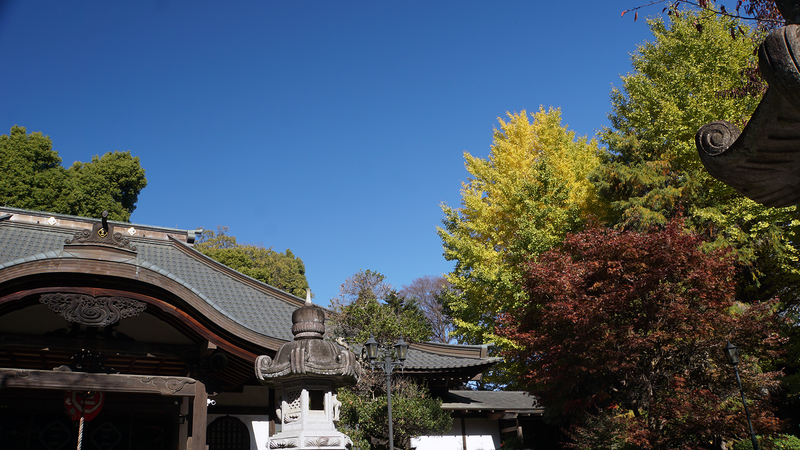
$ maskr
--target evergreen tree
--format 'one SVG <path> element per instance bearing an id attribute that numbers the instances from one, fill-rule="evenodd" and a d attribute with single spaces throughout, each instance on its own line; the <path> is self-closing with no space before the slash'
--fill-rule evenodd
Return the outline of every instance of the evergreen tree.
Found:
<path id="1" fill-rule="evenodd" d="M 625 229 L 647 230 L 652 225 L 662 225 L 679 213 L 685 215 L 687 224 L 708 238 L 710 247 L 734 247 L 740 266 L 738 285 L 740 298 L 758 301 L 778 295 L 786 302 L 793 303 L 800 280 L 798 227 L 800 223 L 796 207 L 766 208 L 742 196 L 709 175 L 700 162 L 694 141 L 695 132 L 704 124 L 719 119 L 744 124 L 760 101 L 761 91 L 751 89 L 749 78 L 745 76 L 755 64 L 753 48 L 757 40 L 752 31 L 731 18 L 708 11 L 684 11 L 670 16 L 667 23 L 660 19 L 648 21 L 655 40 L 640 46 L 632 57 L 633 71 L 622 78 L 622 88 L 612 90 L 611 128 L 601 130 L 601 139 L 608 147 L 602 163 L 591 178 L 600 196 L 611 205 L 608 222 Z M 741 29 L 744 34 L 730 32 Z"/>
<path id="2" fill-rule="evenodd" d="M 99 218 L 103 211 L 108 211 L 110 220 L 128 221 L 136 206 L 139 192 L 147 185 L 144 169 L 140 165 L 139 158 L 131 156 L 130 152 L 109 152 L 100 157 L 94 156 L 89 163 L 76 162 L 67 170 L 61 164 L 62 160 L 52 148 L 52 140 L 38 132 L 27 134 L 24 127 L 13 126 L 8 135 L 0 135 L 0 204 L 11 207 Z"/>
<path id="3" fill-rule="evenodd" d="M 205 230 L 195 245 L 195 249 L 223 264 L 246 275 L 301 298 L 305 298 L 306 291 L 309 287 L 305 272 L 305 267 L 301 259 L 297 257 L 288 249 L 283 253 L 276 252 L 271 248 L 266 248 L 260 245 L 238 244 L 235 237 L 227 234 L 229 227 L 219 226 L 216 234 L 210 230 Z"/>
<path id="4" fill-rule="evenodd" d="M 362 344 L 372 336 L 383 346 L 390 346 L 402 338 L 409 343 L 429 341 L 432 333 L 431 327 L 423 312 L 414 300 L 401 297 L 385 280 L 385 276 L 373 270 L 362 270 L 348 278 L 341 286 L 339 296 L 331 300 L 332 311 L 330 332 L 336 339 L 348 343 L 358 354 Z M 362 376 L 356 386 L 338 389 L 338 397 L 342 403 L 341 420 L 337 427 L 349 436 L 360 448 L 388 449 L 388 427 L 387 388 L 382 370 L 375 370 L 362 358 Z M 449 412 L 441 409 L 441 400 L 432 396 L 426 387 L 395 372 L 392 378 L 392 402 L 394 437 L 397 447 L 407 446 L 409 439 L 423 435 L 433 435 L 442 434 L 450 430 L 452 422 Z"/>

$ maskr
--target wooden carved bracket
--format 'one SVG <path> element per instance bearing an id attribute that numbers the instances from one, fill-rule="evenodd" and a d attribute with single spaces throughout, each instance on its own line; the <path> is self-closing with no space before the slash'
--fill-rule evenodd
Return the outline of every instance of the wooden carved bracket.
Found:
<path id="1" fill-rule="evenodd" d="M 40 302 L 48 306 L 51 310 L 60 315 L 69 322 L 94 327 L 105 327 L 113 324 L 122 319 L 139 315 L 146 307 L 146 303 L 124 297 L 103 297 L 97 298 L 82 294 L 60 293 L 51 293 L 41 295 Z"/>

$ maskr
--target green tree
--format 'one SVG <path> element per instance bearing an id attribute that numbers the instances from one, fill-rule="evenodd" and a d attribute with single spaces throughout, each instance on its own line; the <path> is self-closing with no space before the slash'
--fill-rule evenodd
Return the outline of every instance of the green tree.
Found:
<path id="1" fill-rule="evenodd" d="M 139 158 L 131 156 L 130 152 L 110 152 L 100 157 L 94 156 L 89 163 L 76 162 L 69 169 L 65 169 L 57 152 L 52 149 L 52 140 L 38 132 L 27 134 L 24 127 L 13 126 L 9 134 L 0 136 L 0 204 L 13 207 L 92 217 L 99 217 L 105 209 L 109 212 L 109 219 L 127 222 L 135 209 L 139 193 L 146 185 L 145 171 L 140 165 Z"/>
<path id="2" fill-rule="evenodd" d="M 27 134 L 25 128 L 14 126 L 8 135 L 0 135 L 0 169 L 2 173 L 0 177 L 0 201 L 3 205 L 27 209 L 38 209 L 56 212 L 67 212 L 67 206 L 60 194 L 64 189 L 66 181 L 66 171 L 61 165 L 61 159 L 56 152 L 52 150 L 52 141 L 38 132 Z"/>
<path id="3" fill-rule="evenodd" d="M 108 210 L 110 219 L 127 221 L 136 207 L 139 193 L 146 185 L 145 173 L 139 162 L 139 158 L 131 156 L 130 151 L 122 152 L 116 151 L 107 153 L 100 157 L 94 155 L 89 163 L 76 162 L 67 170 L 68 180 L 68 194 L 67 200 L 72 214 L 87 216 L 91 216 L 97 211 Z"/>
<path id="4" fill-rule="evenodd" d="M 602 163 L 591 178 L 600 196 L 611 204 L 608 222 L 623 228 L 645 230 L 655 224 L 663 224 L 679 213 L 685 214 L 688 224 L 708 236 L 712 247 L 732 246 L 736 251 L 741 270 L 737 285 L 741 298 L 756 301 L 779 295 L 786 301 L 793 301 L 800 277 L 798 242 L 798 215 L 796 207 L 766 208 L 743 197 L 708 174 L 697 156 L 694 135 L 703 124 L 720 119 L 742 124 L 747 120 L 760 100 L 760 91 L 751 89 L 745 75 L 754 65 L 753 47 L 755 39 L 753 32 L 733 19 L 707 11 L 684 11 L 678 15 L 672 14 L 666 22 L 659 19 L 648 21 L 655 40 L 641 45 L 632 56 L 633 71 L 622 78 L 622 88 L 612 90 L 611 127 L 601 130 L 601 140 L 609 146 Z M 730 31 L 741 29 L 745 36 Z"/>
<path id="5" fill-rule="evenodd" d="M 360 449 L 388 449 L 388 414 L 385 378 L 381 372 L 363 372 L 362 379 L 355 388 L 339 388 L 337 395 L 342 404 L 339 429 L 350 437 Z M 441 400 L 431 395 L 427 388 L 406 378 L 394 375 L 392 386 L 392 403 L 393 425 L 395 448 L 408 448 L 409 439 L 425 435 L 439 435 L 450 431 L 452 424 L 450 413 L 441 409 Z"/>
<path id="6" fill-rule="evenodd" d="M 494 333 L 497 314 L 519 308 L 524 302 L 519 265 L 528 255 L 541 253 L 561 241 L 567 232 L 581 228 L 588 215 L 602 210 L 595 200 L 594 188 L 588 181 L 588 175 L 599 163 L 599 149 L 595 141 L 578 137 L 561 124 L 561 111 L 540 109 L 530 120 L 526 111 L 509 115 L 508 123 L 498 118 L 501 128 L 494 131 L 494 141 L 488 158 L 484 159 L 465 153 L 466 167 L 471 176 L 461 189 L 461 207 L 442 206 L 445 217 L 438 233 L 443 242 L 445 259 L 456 262 L 454 270 L 446 276 L 453 288 L 445 292 L 444 303 L 455 324 L 455 334 L 461 342 L 475 344 L 494 342 L 502 345 L 509 344 Z"/>
<path id="7" fill-rule="evenodd" d="M 432 332 L 431 325 L 416 301 L 399 295 L 385 280 L 385 276 L 373 270 L 362 270 L 348 278 L 341 286 L 339 295 L 331 301 L 331 324 L 334 335 L 345 340 L 350 345 L 360 345 L 367 341 L 371 334 L 382 345 L 397 342 L 401 337 L 408 342 L 429 342 Z"/>
<path id="8" fill-rule="evenodd" d="M 271 248 L 266 248 L 261 245 L 238 244 L 235 237 L 228 235 L 228 227 L 219 226 L 216 233 L 210 230 L 205 230 L 200 237 L 195 245 L 195 249 L 223 264 L 246 275 L 299 297 L 304 298 L 309 287 L 305 272 L 305 267 L 301 259 L 297 257 L 288 249 L 283 253 L 276 252 Z"/>
<path id="9" fill-rule="evenodd" d="M 385 276 L 373 270 L 362 270 L 348 278 L 341 286 L 339 295 L 331 301 L 331 332 L 337 339 L 342 340 L 357 349 L 372 335 L 381 345 L 390 345 L 402 338 L 409 343 L 429 341 L 432 331 L 424 313 L 415 301 L 400 296 L 385 280 Z M 387 449 L 388 432 L 387 389 L 384 374 L 379 370 L 374 371 L 362 358 L 362 377 L 355 387 L 338 389 L 338 397 L 342 403 L 341 420 L 337 427 L 350 436 L 356 444 L 362 448 Z M 395 373 L 392 385 L 393 426 L 395 442 L 406 444 L 410 438 L 431 434 L 441 434 L 450 430 L 452 422 L 449 412 L 442 410 L 441 400 L 433 397 L 425 386 Z"/>

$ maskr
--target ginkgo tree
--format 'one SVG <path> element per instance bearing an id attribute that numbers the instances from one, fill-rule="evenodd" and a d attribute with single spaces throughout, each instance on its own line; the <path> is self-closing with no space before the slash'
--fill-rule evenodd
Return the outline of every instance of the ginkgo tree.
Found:
<path id="1" fill-rule="evenodd" d="M 453 271 L 446 276 L 451 286 L 444 298 L 445 305 L 454 322 L 455 334 L 462 343 L 504 343 L 494 332 L 497 314 L 520 306 L 526 300 L 521 289 L 519 263 L 532 254 L 540 253 L 560 242 L 566 232 L 578 229 L 590 214 L 599 210 L 593 186 L 586 177 L 600 162 L 598 144 L 593 140 L 579 138 L 561 122 L 561 113 L 559 109 L 540 110 L 530 115 L 525 110 L 508 116 L 508 121 L 498 119 L 500 127 L 494 131 L 494 141 L 487 159 L 465 154 L 465 166 L 471 177 L 461 187 L 461 207 L 441 205 L 445 216 L 438 232 L 443 242 L 445 258 L 456 263 Z"/>

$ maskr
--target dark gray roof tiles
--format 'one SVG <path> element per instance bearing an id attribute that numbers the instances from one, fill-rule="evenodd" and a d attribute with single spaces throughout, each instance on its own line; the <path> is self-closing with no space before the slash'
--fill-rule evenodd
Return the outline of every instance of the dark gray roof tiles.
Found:
<path id="1" fill-rule="evenodd" d="M 65 239 L 72 237 L 74 233 L 66 231 L 56 230 L 50 233 L 46 233 L 36 232 L 36 226 L 21 224 L 16 225 L 8 221 L 2 221 L 0 224 L 1 235 L 0 236 L 0 264 L 16 260 L 38 254 L 62 249 Z"/>
<path id="2" fill-rule="evenodd" d="M 500 361 L 503 358 L 489 357 L 480 357 L 479 354 L 458 356 L 444 354 L 437 348 L 427 348 L 423 345 L 412 345 L 409 350 L 408 357 L 405 364 L 405 369 L 411 370 L 414 369 L 418 370 L 453 369 L 490 365 Z M 455 347 L 464 347 L 462 346 L 452 346 Z"/>
<path id="3" fill-rule="evenodd" d="M 442 397 L 442 408 L 446 410 L 462 410 L 475 411 L 480 410 L 525 412 L 534 413 L 541 413 L 544 409 L 540 404 L 538 398 L 523 391 L 482 391 L 460 390 L 452 390 Z"/>
<path id="4" fill-rule="evenodd" d="M 416 371 L 423 372 L 428 371 L 437 372 L 448 369 L 453 370 L 473 368 L 480 368 L 480 366 L 489 366 L 502 360 L 502 358 L 481 356 L 486 353 L 486 346 L 455 345 L 434 343 L 417 343 L 410 345 L 406 361 L 403 366 L 403 371 Z M 357 354 L 363 354 L 362 345 L 354 345 L 351 350 Z"/>
<path id="5" fill-rule="evenodd" d="M 173 274 L 180 267 L 180 272 L 176 273 L 181 279 L 198 289 L 208 303 L 233 320 L 249 328 L 269 336 L 288 341 L 293 339 L 291 332 L 291 314 L 298 307 L 253 287 L 260 282 L 253 280 L 250 284 L 220 272 L 209 259 L 193 250 L 181 251 L 173 246 L 185 245 L 174 241 L 169 245 L 149 243 L 142 244 L 138 242 L 136 244 L 141 257 L 162 267 L 168 267 Z"/>
<path id="6" fill-rule="evenodd" d="M 295 304 L 270 294 L 270 289 L 257 281 L 226 268 L 222 270 L 216 263 L 177 240 L 158 240 L 142 238 L 131 238 L 132 244 L 136 246 L 138 257 L 129 263 L 135 264 L 144 269 L 155 271 L 187 287 L 228 318 L 250 329 L 266 336 L 288 341 L 293 339 L 291 332 L 291 314 L 301 303 Z M 47 259 L 69 258 L 74 256 L 63 251 L 65 240 L 73 237 L 76 231 L 40 224 L 22 223 L 4 219 L 0 224 L 0 269 L 28 261 Z M 292 297 L 288 294 L 282 293 L 283 296 Z"/>

